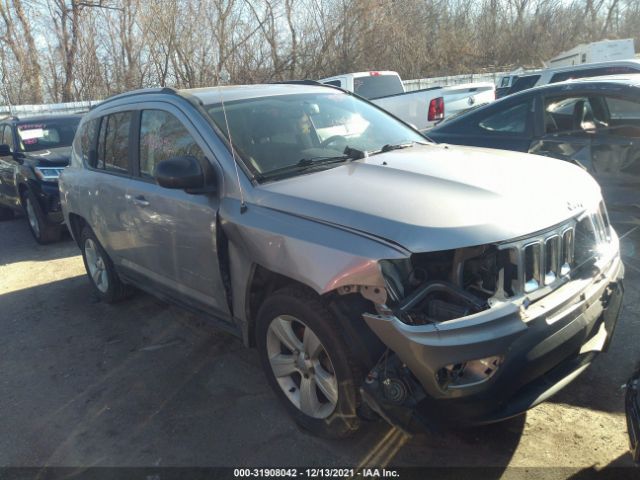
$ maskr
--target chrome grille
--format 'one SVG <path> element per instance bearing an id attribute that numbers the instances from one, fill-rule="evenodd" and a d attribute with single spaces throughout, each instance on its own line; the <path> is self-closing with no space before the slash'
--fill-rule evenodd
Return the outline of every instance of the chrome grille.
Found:
<path id="1" fill-rule="evenodd" d="M 510 297 L 534 292 L 545 286 L 551 286 L 598 256 L 598 245 L 611 242 L 611 230 L 605 207 L 602 202 L 597 211 L 591 214 L 585 214 L 558 227 L 545 232 L 512 242 L 506 242 L 497 246 L 502 253 L 499 257 L 498 287 L 496 297 Z"/>

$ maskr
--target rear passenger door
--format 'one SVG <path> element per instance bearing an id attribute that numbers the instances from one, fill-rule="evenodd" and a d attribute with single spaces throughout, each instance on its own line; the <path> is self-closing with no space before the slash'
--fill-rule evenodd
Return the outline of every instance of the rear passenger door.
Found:
<path id="1" fill-rule="evenodd" d="M 116 264 L 126 268 L 134 262 L 136 257 L 135 246 L 132 241 L 132 219 L 126 195 L 131 182 L 132 166 L 131 131 L 134 125 L 134 111 L 121 111 L 104 115 L 99 122 L 96 146 L 86 161 L 89 174 L 87 187 L 90 195 L 94 196 L 91 202 L 92 208 L 89 213 L 91 225 L 98 238 Z"/>
<path id="2" fill-rule="evenodd" d="M 151 104 L 139 112 L 139 128 L 136 132 L 136 155 L 138 159 L 135 178 L 128 192 L 128 208 L 132 211 L 138 258 L 136 268 L 154 287 L 179 300 L 228 320 L 229 310 L 218 259 L 217 230 L 217 213 L 220 202 L 216 193 L 189 194 L 181 190 L 163 188 L 156 184 L 153 176 L 155 167 L 159 162 L 173 157 L 189 155 L 194 156 L 204 165 L 213 157 L 205 143 L 188 119 L 179 109 L 164 103 Z"/>

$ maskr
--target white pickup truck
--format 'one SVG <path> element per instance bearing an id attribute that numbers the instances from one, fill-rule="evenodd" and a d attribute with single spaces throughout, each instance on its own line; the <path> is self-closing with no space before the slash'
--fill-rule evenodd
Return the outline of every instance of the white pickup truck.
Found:
<path id="1" fill-rule="evenodd" d="M 442 87 L 436 87 L 406 92 L 398 72 L 388 71 L 370 71 L 345 74 L 318 80 L 322 83 L 336 86 L 355 93 L 369 100 L 420 130 L 425 130 L 434 126 L 445 118 L 474 106 L 495 100 L 495 85 L 491 82 L 472 83 Z"/>

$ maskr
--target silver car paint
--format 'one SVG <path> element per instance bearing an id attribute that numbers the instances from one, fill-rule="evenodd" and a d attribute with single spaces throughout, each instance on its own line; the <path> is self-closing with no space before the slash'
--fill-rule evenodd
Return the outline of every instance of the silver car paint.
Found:
<path id="1" fill-rule="evenodd" d="M 507 240 L 544 229 L 567 220 L 577 213 L 572 207 L 577 203 L 584 207 L 596 205 L 600 198 L 599 187 L 595 181 L 578 167 L 544 157 L 494 150 L 464 147 L 428 145 L 377 155 L 316 174 L 297 177 L 260 186 L 254 189 L 255 201 L 261 205 L 369 233 L 393 242 L 412 252 L 426 252 L 470 246 Z"/>
<path id="2" fill-rule="evenodd" d="M 247 291 L 254 265 L 259 265 L 303 283 L 322 295 L 345 285 L 385 286 L 378 263 L 382 259 L 406 258 L 412 253 L 454 248 L 505 240 L 556 224 L 597 203 L 600 198 L 598 185 L 577 167 L 536 156 L 459 147 L 427 146 L 382 154 L 325 171 L 257 186 L 240 170 L 239 183 L 232 157 L 222 141 L 211 133 L 211 126 L 196 109 L 177 96 L 144 94 L 145 103 L 138 105 L 128 98 L 117 99 L 89 113 L 84 121 L 111 111 L 140 108 L 149 101 L 161 101 L 182 111 L 195 130 L 199 131 L 220 179 L 217 196 L 220 200 L 219 221 L 229 239 L 230 267 L 234 316 L 248 340 L 246 322 Z M 102 213 L 93 210 L 90 197 L 103 175 L 81 168 L 77 157 L 61 178 L 62 202 L 66 220 L 74 213 L 88 219 L 90 225 L 100 224 Z M 320 87 L 285 85 L 263 85 L 187 92 L 207 103 L 249 96 L 263 96 L 315 91 Z M 186 215 L 181 219 L 180 230 L 207 230 L 211 243 L 190 249 L 195 256 L 203 248 L 215 249 L 215 202 L 210 204 L 210 221 L 203 225 L 200 216 L 193 218 Z M 215 266 L 209 261 L 193 265 L 205 277 Z M 192 202 L 202 207 L 210 202 L 207 195 L 193 195 Z M 217 305 L 224 305 L 224 288 L 211 292 Z M 106 211 L 116 207 L 106 197 L 102 208 Z M 240 184 L 247 210 L 241 213 Z M 113 242 L 107 242 L 107 252 L 114 254 Z M 136 222 L 152 222 L 149 218 L 138 217 Z M 216 281 L 222 284 L 219 271 L 215 270 Z"/>

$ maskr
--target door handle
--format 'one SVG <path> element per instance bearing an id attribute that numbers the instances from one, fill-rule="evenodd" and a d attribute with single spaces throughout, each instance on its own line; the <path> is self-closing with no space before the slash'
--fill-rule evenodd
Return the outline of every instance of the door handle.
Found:
<path id="1" fill-rule="evenodd" d="M 145 207 L 149 205 L 149 203 L 143 195 L 138 195 L 134 197 L 134 196 L 127 194 L 126 197 L 127 199 L 132 201 L 135 205 L 142 207 Z"/>

